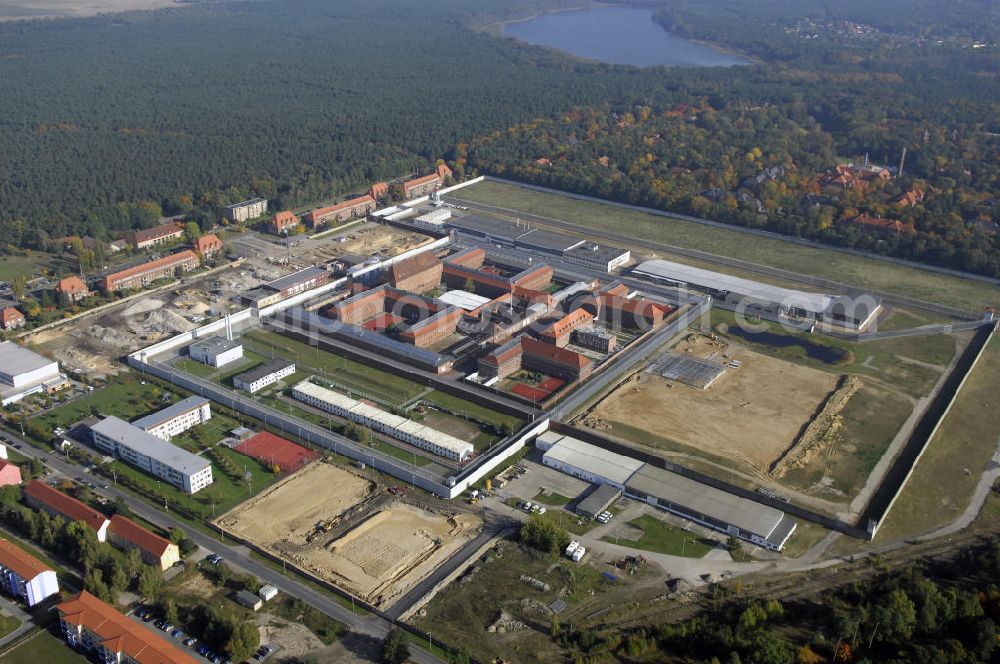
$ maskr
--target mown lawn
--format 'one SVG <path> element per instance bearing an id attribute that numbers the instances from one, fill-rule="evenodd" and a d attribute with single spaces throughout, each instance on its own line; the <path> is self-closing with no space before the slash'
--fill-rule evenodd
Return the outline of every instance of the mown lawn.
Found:
<path id="1" fill-rule="evenodd" d="M 160 409 L 182 398 L 172 391 L 170 402 L 162 399 L 168 391 L 149 381 L 144 381 L 139 374 L 127 373 L 112 378 L 106 385 L 96 389 L 91 393 L 68 404 L 57 407 L 36 417 L 36 421 L 49 430 L 59 427 L 66 427 L 95 413 L 103 415 L 114 415 L 129 421 Z"/>
<path id="2" fill-rule="evenodd" d="M 995 415 L 1000 405 L 1000 339 L 994 337 L 989 343 L 979 363 L 968 378 L 951 409 L 916 466 L 912 475 L 881 527 L 875 540 L 876 544 L 913 536 L 944 525 L 958 518 L 967 507 L 983 471 L 988 465 L 1000 438 L 1000 422 Z"/>
<path id="3" fill-rule="evenodd" d="M 269 331 L 255 330 L 243 335 L 244 341 L 253 347 L 256 352 L 265 357 L 279 357 L 296 363 L 297 371 L 304 373 L 313 370 L 330 380 L 361 392 L 385 399 L 396 405 L 418 396 L 424 388 L 414 382 L 334 354 L 294 339 Z"/>
<path id="4" fill-rule="evenodd" d="M 3 664 L 87 664 L 90 660 L 71 649 L 63 640 L 58 638 L 48 631 L 42 631 L 29 640 L 3 656 Z"/>
<path id="5" fill-rule="evenodd" d="M 1000 287 L 974 280 L 946 275 L 821 248 L 792 245 L 781 240 L 637 211 L 632 211 L 596 202 L 575 200 L 568 197 L 529 190 L 521 187 L 488 181 L 461 189 L 460 198 L 506 209 L 514 215 L 520 211 L 574 223 L 581 227 L 626 234 L 637 238 L 660 242 L 683 248 L 699 250 L 836 281 L 856 287 L 903 295 L 978 312 L 983 306 L 1000 304 Z"/>
<path id="6" fill-rule="evenodd" d="M 690 533 L 679 528 L 672 527 L 652 516 L 644 515 L 630 521 L 629 525 L 640 529 L 644 532 L 638 540 L 630 540 L 609 535 L 602 538 L 602 540 L 623 546 L 670 555 L 694 558 L 700 558 L 707 554 L 713 547 Z"/>

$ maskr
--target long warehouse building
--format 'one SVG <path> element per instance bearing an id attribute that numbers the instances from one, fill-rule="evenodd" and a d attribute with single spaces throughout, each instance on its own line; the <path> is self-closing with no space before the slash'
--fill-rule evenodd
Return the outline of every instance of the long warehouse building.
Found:
<path id="1" fill-rule="evenodd" d="M 462 463 L 473 453 L 473 444 L 401 416 L 392 414 L 375 407 L 306 380 L 293 387 L 292 394 L 296 399 L 315 407 L 433 453 Z"/>
<path id="2" fill-rule="evenodd" d="M 643 261 L 631 271 L 633 275 L 681 287 L 688 287 L 711 295 L 731 305 L 743 303 L 774 311 L 781 315 L 811 319 L 849 328 L 855 331 L 863 331 L 875 320 L 882 307 L 881 298 L 868 293 L 854 292 L 838 296 L 786 288 L 661 259 Z"/>
<path id="3" fill-rule="evenodd" d="M 543 464 L 593 483 L 604 483 L 623 490 L 626 495 L 718 531 L 744 539 L 767 549 L 780 551 L 796 528 L 796 522 L 781 511 L 709 486 L 678 474 L 549 430 L 536 438 L 536 447 L 543 452 Z"/>

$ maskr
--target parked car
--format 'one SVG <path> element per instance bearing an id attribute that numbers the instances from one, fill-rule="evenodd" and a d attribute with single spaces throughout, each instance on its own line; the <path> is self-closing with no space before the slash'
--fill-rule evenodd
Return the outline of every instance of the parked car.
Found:
<path id="1" fill-rule="evenodd" d="M 192 647 L 197 643 L 197 639 L 193 637 L 190 637 L 185 640 L 184 640 L 183 644 L 188 647 Z"/>
<path id="2" fill-rule="evenodd" d="M 547 509 L 543 506 L 538 509 L 538 514 L 545 514 L 547 510 L 545 510 Z"/>

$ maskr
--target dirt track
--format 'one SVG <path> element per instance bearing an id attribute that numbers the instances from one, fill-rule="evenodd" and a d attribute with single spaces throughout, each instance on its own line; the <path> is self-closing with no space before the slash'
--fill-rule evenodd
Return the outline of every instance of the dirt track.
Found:
<path id="1" fill-rule="evenodd" d="M 585 421 L 589 425 L 610 423 L 613 433 L 616 421 L 720 457 L 735 458 L 762 474 L 793 443 L 801 430 L 837 385 L 836 375 L 731 346 L 728 359 L 737 359 L 743 363 L 739 369 L 730 369 L 707 390 L 691 388 L 653 374 L 638 374 L 638 380 L 629 381 L 598 405 Z M 705 355 L 705 347 L 693 347 L 693 355 Z M 648 439 L 646 445 L 657 446 L 655 439 Z"/>

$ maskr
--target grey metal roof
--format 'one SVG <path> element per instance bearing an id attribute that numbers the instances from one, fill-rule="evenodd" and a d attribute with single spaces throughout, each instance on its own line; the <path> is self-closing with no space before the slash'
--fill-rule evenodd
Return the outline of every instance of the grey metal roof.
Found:
<path id="1" fill-rule="evenodd" d="M 91 428 L 92 430 L 133 450 L 181 473 L 191 475 L 211 465 L 209 461 L 152 435 L 115 416 L 109 416 Z"/>
<path id="2" fill-rule="evenodd" d="M 517 238 L 530 230 L 530 227 L 500 220 L 474 215 L 469 215 L 462 217 L 449 219 L 445 223 L 446 227 L 475 236 L 493 238 L 511 243 Z"/>
<path id="3" fill-rule="evenodd" d="M 785 543 L 797 526 L 796 522 L 786 515 L 766 539 L 779 549 L 783 547 Z"/>
<path id="4" fill-rule="evenodd" d="M 197 409 L 210 401 L 205 398 L 197 396 L 190 396 L 163 409 L 134 421 L 132 425 L 146 431 L 187 412 Z"/>
<path id="5" fill-rule="evenodd" d="M 223 352 L 236 348 L 241 347 L 241 343 L 233 340 L 229 340 L 223 337 L 217 336 L 213 336 L 200 340 L 196 341 L 188 347 L 196 347 L 200 349 L 205 353 L 209 355 L 217 355 Z"/>
<path id="6" fill-rule="evenodd" d="M 226 206 L 226 209 L 232 210 L 237 209 L 242 207 L 246 207 L 260 202 L 266 202 L 266 200 L 258 197 L 237 203 Z"/>
<path id="7" fill-rule="evenodd" d="M 609 484 L 602 484 L 585 498 L 579 502 L 576 508 L 578 512 L 596 515 L 606 508 L 610 502 L 621 496 L 621 490 Z"/>
<path id="8" fill-rule="evenodd" d="M 234 380 L 242 381 L 244 383 L 253 383 L 273 373 L 277 372 L 294 365 L 294 363 L 281 359 L 273 359 L 269 361 L 252 368 L 235 376 Z"/>
<path id="9" fill-rule="evenodd" d="M 588 259 L 589 260 L 609 262 L 626 254 L 630 254 L 630 250 L 612 246 L 604 245 L 599 245 L 587 242 L 580 246 L 575 247 L 566 252 L 569 258 L 579 257 Z"/>
<path id="10" fill-rule="evenodd" d="M 781 511 L 709 486 L 670 471 L 645 464 L 625 483 L 626 489 L 653 496 L 661 502 L 668 502 L 681 508 L 685 508 L 766 538 L 770 536 L 785 516 Z"/>
<path id="11" fill-rule="evenodd" d="M 56 362 L 36 352 L 20 346 L 10 341 L 5 341 L 0 344 L 0 373 L 12 376 L 30 372 Z"/>
<path id="12" fill-rule="evenodd" d="M 828 295 L 785 288 L 660 259 L 643 261 L 633 270 L 634 274 L 648 276 L 694 287 L 728 292 L 745 296 L 763 303 L 774 303 L 803 309 L 815 314 L 820 314 L 828 308 L 834 297 Z"/>
<path id="13" fill-rule="evenodd" d="M 555 461 L 570 465 L 593 475 L 614 483 L 625 485 L 628 479 L 643 466 L 644 462 L 618 454 L 568 436 L 565 436 L 544 454 L 545 461 Z"/>
<path id="14" fill-rule="evenodd" d="M 516 238 L 515 245 L 528 247 L 559 254 L 563 254 L 583 244 L 586 240 L 577 236 L 571 236 L 561 233 L 538 229 L 533 229 Z"/>
<path id="15" fill-rule="evenodd" d="M 262 287 L 273 291 L 280 292 L 299 284 L 308 281 L 324 274 L 330 274 L 324 267 L 309 267 L 294 273 L 279 278 L 273 281 L 266 283 Z"/>

